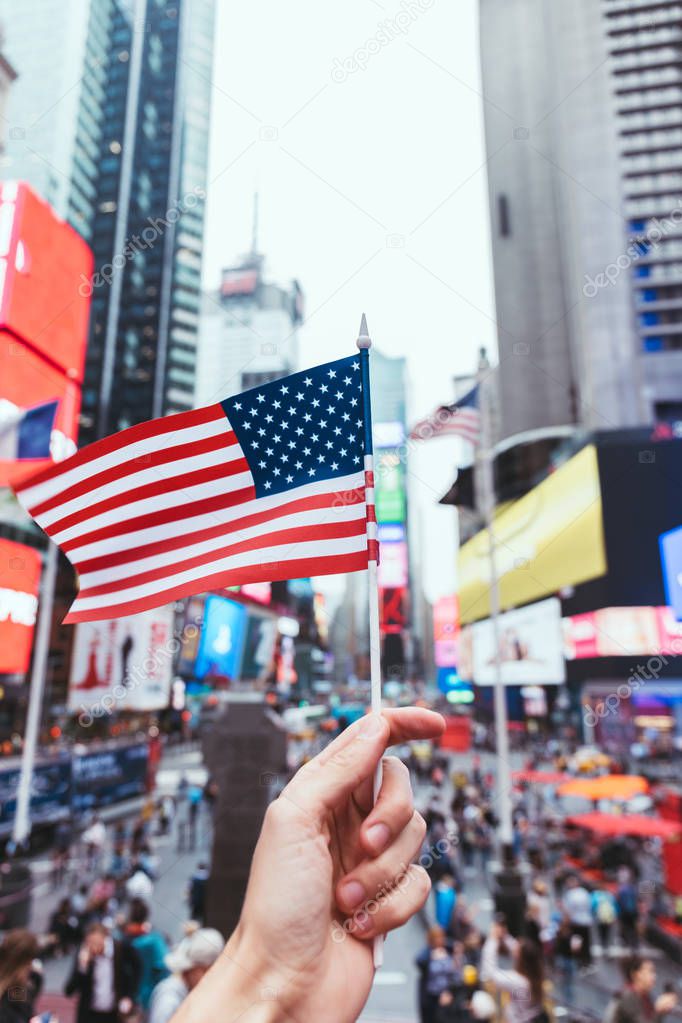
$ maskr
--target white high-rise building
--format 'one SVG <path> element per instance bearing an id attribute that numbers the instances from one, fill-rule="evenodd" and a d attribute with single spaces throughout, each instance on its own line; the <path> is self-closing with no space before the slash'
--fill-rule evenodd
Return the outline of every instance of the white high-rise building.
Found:
<path id="1" fill-rule="evenodd" d="M 288 288 L 268 281 L 264 278 L 262 257 L 249 256 L 240 265 L 223 270 L 220 290 L 204 292 L 202 299 L 196 371 L 195 405 L 202 406 L 298 370 L 299 347 L 298 330 L 303 315 L 303 294 L 297 281 L 293 281 Z"/>

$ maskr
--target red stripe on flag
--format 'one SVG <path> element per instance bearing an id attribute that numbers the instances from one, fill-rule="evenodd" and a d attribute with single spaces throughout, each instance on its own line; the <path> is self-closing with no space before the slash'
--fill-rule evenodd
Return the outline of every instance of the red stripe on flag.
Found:
<path id="1" fill-rule="evenodd" d="M 62 541 L 59 545 L 65 553 L 79 546 L 118 536 L 124 536 L 132 532 L 194 517 L 200 515 L 233 507 L 255 498 L 255 488 L 253 484 L 248 487 L 223 495 L 205 499 L 198 504 L 187 505 L 187 503 L 143 515 L 94 530 L 67 541 Z M 51 536 L 51 526 L 45 530 Z"/>
<path id="2" fill-rule="evenodd" d="M 377 540 L 373 539 L 368 539 L 368 561 L 375 561 L 379 564 L 379 544 Z"/>
<path id="3" fill-rule="evenodd" d="M 367 567 L 368 552 L 364 550 L 349 554 L 285 561 L 246 567 L 206 576 L 132 601 L 112 605 L 110 610 L 113 617 L 129 616 L 161 605 L 180 598 L 213 589 L 249 583 L 285 580 L 293 578 L 304 578 L 318 574 L 334 574 L 357 571 Z M 88 610 L 70 612 L 64 619 L 64 624 L 69 624 L 104 619 L 102 606 Z"/>
<path id="4" fill-rule="evenodd" d="M 264 546 L 264 537 L 261 535 L 244 540 L 182 560 L 144 572 L 136 573 L 134 577 L 134 585 L 143 585 L 204 565 L 208 565 L 220 559 L 245 552 L 262 550 Z M 265 546 L 289 545 L 293 546 L 319 540 L 338 539 L 362 534 L 365 529 L 362 519 L 291 528 L 268 533 L 265 538 Z M 118 591 L 130 585 L 133 580 L 123 578 L 81 590 L 78 599 L 86 599 Z"/>
<path id="5" fill-rule="evenodd" d="M 184 475 L 160 479 L 138 487 L 123 494 L 117 494 L 84 508 L 50 524 L 50 533 L 55 534 L 108 511 L 119 508 L 123 509 L 129 504 L 176 491 L 182 491 L 190 487 L 204 483 L 214 482 L 249 470 L 248 462 L 243 457 L 221 465 L 206 467 Z"/>
<path id="6" fill-rule="evenodd" d="M 367 511 L 366 518 L 368 522 L 376 523 L 376 512 L 374 504 L 367 504 Z"/>
<path id="7" fill-rule="evenodd" d="M 237 442 L 235 434 L 231 432 L 198 439 L 194 441 L 151 452 L 97 473 L 75 484 L 54 496 L 30 508 L 30 513 L 36 517 L 57 507 L 109 483 L 146 469 L 156 468 L 184 458 L 201 455 L 228 448 Z"/>
<path id="8" fill-rule="evenodd" d="M 87 559 L 76 563 L 79 573 L 83 575 L 93 571 L 104 569 L 137 560 L 143 557 L 150 557 L 186 547 L 188 542 L 198 543 L 265 523 L 289 514 L 337 506 L 336 502 L 339 495 L 335 493 L 321 493 L 302 498 L 295 498 L 270 508 L 193 532 L 189 540 L 186 533 L 173 537 Z M 346 491 L 347 498 L 343 502 L 344 506 L 360 503 L 365 499 L 361 490 Z"/>
<path id="9" fill-rule="evenodd" d="M 365 486 L 368 488 L 374 488 L 374 474 L 373 470 L 365 470 Z"/>
<path id="10" fill-rule="evenodd" d="M 227 418 L 221 404 L 215 404 L 203 408 L 175 414 L 133 426 L 89 445 L 66 460 L 48 468 L 33 476 L 16 491 L 19 493 L 36 485 L 53 479 L 62 473 L 79 466 L 87 464 L 102 456 L 119 450 L 132 443 L 199 425 Z"/>

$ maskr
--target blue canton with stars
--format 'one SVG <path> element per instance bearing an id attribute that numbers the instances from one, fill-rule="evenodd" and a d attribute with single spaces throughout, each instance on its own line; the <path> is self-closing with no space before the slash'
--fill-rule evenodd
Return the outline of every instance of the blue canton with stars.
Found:
<path id="1" fill-rule="evenodd" d="M 345 476 L 362 470 L 364 463 L 364 420 L 360 355 L 328 363 L 266 384 L 226 399 L 221 403 L 251 469 L 258 497 L 276 494 L 313 482 Z"/>

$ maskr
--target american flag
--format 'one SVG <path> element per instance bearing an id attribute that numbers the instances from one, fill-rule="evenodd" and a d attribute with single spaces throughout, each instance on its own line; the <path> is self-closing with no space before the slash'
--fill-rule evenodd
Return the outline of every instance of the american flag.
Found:
<path id="1" fill-rule="evenodd" d="M 373 487 L 365 446 L 362 353 L 274 381 L 209 406 L 140 424 L 101 440 L 25 482 L 16 492 L 20 502 L 67 556 L 79 574 L 80 590 L 65 622 L 78 622 L 127 616 L 188 595 L 224 586 L 361 570 L 376 556 Z"/>
<path id="2" fill-rule="evenodd" d="M 478 384 L 458 401 L 450 405 L 441 405 L 427 417 L 417 422 L 410 433 L 410 438 L 414 440 L 426 440 L 441 436 L 450 435 L 458 436 L 475 445 L 478 441 L 480 432 L 479 390 Z"/>

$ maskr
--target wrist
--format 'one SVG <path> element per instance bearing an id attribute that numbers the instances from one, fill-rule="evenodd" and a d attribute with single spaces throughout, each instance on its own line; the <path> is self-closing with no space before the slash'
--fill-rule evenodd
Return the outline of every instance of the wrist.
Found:
<path id="1" fill-rule="evenodd" d="M 217 961 L 185 1001 L 173 1019 L 173 1023 L 204 1023 L 208 1019 L 214 1018 L 216 1005 L 222 1006 L 231 1018 L 238 1018 L 241 1023 L 285 1023 L 291 1018 L 289 1010 L 293 1007 L 287 1003 L 286 1010 L 283 1001 L 284 980 L 264 963 L 262 957 L 244 937 L 241 927 L 237 927 Z"/>

